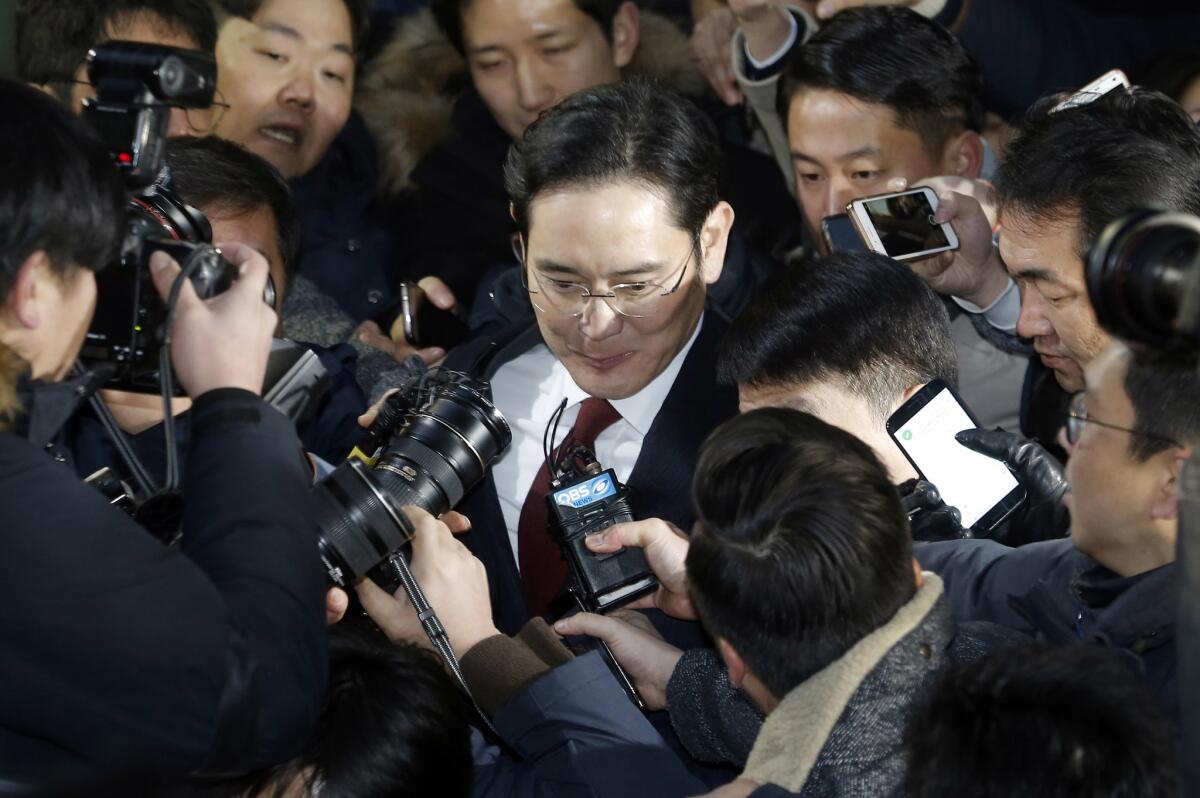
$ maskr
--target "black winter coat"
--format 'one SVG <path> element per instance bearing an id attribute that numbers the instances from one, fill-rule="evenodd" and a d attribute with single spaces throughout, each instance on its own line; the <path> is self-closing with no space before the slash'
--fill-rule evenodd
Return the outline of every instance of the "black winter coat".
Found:
<path id="1" fill-rule="evenodd" d="M 295 756 L 312 731 L 325 684 L 327 665 L 323 609 L 324 583 L 309 503 L 309 480 L 294 431 L 286 419 L 248 392 L 224 388 L 196 398 L 184 486 L 182 550 L 169 550 L 38 446 L 15 434 L 0 434 L 0 498 L 5 512 L 0 546 L 0 781 L 43 781 L 117 771 L 176 774 L 207 766 L 220 769 L 257 768 Z"/>

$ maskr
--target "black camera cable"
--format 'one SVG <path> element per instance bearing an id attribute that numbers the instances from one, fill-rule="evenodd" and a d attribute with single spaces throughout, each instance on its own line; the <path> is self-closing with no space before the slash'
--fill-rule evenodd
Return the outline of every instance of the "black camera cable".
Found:
<path id="1" fill-rule="evenodd" d="M 163 337 L 159 354 L 159 374 L 160 388 L 163 404 L 163 427 L 166 453 L 166 472 L 163 488 L 164 493 L 175 493 L 179 491 L 181 483 L 175 424 L 172 403 L 174 392 L 174 382 L 170 351 L 171 347 L 173 326 L 177 313 L 178 300 L 184 284 L 201 265 L 201 259 L 192 257 L 183 265 L 180 273 L 174 280 L 165 305 L 166 313 L 163 329 Z"/>

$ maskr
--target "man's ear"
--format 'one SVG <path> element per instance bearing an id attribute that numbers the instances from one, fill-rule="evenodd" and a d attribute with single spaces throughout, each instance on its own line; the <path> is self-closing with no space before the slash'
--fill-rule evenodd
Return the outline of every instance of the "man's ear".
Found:
<path id="1" fill-rule="evenodd" d="M 723 269 L 728 241 L 734 218 L 733 208 L 726 202 L 722 200 L 711 211 L 700 232 L 701 260 L 701 277 L 706 284 L 711 285 L 718 281 Z"/>
<path id="2" fill-rule="evenodd" d="M 979 133 L 968 129 L 948 139 L 944 148 L 942 162 L 942 173 L 972 179 L 978 179 L 982 171 L 984 156 L 984 143 Z"/>
<path id="3" fill-rule="evenodd" d="M 925 387 L 923 383 L 918 385 L 910 386 L 904 391 L 900 398 L 896 401 L 891 409 L 893 413 L 898 409 L 924 387 Z"/>
<path id="4" fill-rule="evenodd" d="M 1191 446 L 1179 448 L 1175 447 L 1158 455 L 1163 461 L 1164 468 L 1150 513 L 1151 520 L 1174 520 L 1178 518 L 1180 498 L 1179 489 L 1179 479 L 1184 465 L 1193 452 Z"/>
<path id="5" fill-rule="evenodd" d="M 717 638 L 716 643 L 718 652 L 727 669 L 730 683 L 734 688 L 740 689 L 743 685 L 748 672 L 747 666 L 741 656 L 731 644 L 725 638 Z"/>
<path id="6" fill-rule="evenodd" d="M 17 324 L 27 329 L 37 329 L 42 325 L 43 317 L 40 301 L 47 290 L 46 280 L 55 279 L 47 253 L 39 249 L 27 257 L 18 271 L 11 290 L 4 303 L 4 313 Z"/>
<path id="7" fill-rule="evenodd" d="M 638 6 L 630 0 L 626 0 L 617 9 L 614 15 L 611 27 L 611 39 L 614 63 L 618 69 L 623 69 L 630 63 L 636 53 L 640 38 L 640 12 Z"/>
<path id="8" fill-rule="evenodd" d="M 923 569 L 916 557 L 912 558 L 912 565 L 914 573 L 915 582 L 915 586 L 918 590 L 922 588 L 925 582 Z"/>

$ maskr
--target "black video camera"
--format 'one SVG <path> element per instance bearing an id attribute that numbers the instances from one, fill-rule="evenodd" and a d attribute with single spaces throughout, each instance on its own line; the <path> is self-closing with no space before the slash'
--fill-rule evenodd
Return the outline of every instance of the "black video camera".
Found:
<path id="1" fill-rule="evenodd" d="M 201 212 L 172 194 L 165 165 L 165 150 L 171 106 L 206 109 L 212 105 L 216 80 L 216 63 L 212 56 L 203 52 L 116 40 L 96 48 L 88 54 L 88 73 L 98 97 L 84 101 L 84 116 L 104 139 L 131 193 L 120 257 L 97 274 L 97 310 L 80 356 L 88 367 L 106 376 L 106 387 L 157 394 L 162 388 L 160 369 L 167 311 L 151 280 L 148 261 L 153 253 L 161 250 L 175 259 L 190 278 L 199 297 L 204 300 L 227 290 L 237 278 L 237 270 L 212 245 L 211 225 Z M 268 282 L 263 301 L 275 306 L 274 285 Z M 177 385 L 169 386 L 173 394 L 183 393 Z"/>
<path id="2" fill-rule="evenodd" d="M 640 548 L 621 549 L 611 553 L 596 553 L 586 547 L 586 538 L 617 524 L 634 520 L 628 497 L 628 491 L 618 480 L 614 471 L 602 467 L 588 448 L 576 443 L 562 455 L 556 469 L 556 477 L 547 496 L 557 538 L 571 573 L 570 591 L 580 605 L 589 612 L 605 612 L 645 594 L 657 587 L 658 582 Z"/>

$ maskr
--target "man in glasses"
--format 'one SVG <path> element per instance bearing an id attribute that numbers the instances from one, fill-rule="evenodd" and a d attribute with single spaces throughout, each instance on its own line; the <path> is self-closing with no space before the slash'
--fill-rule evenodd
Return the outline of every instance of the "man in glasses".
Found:
<path id="1" fill-rule="evenodd" d="M 1132 351 L 1114 343 L 1090 360 L 1084 371 L 1083 390 L 1073 397 L 1067 429 L 1071 455 L 1066 472 L 1072 488 L 1068 498 L 1072 521 L 1071 537 L 1012 549 L 987 540 L 916 544 L 915 553 L 923 566 L 943 577 L 959 620 L 990 620 L 1054 643 L 1097 643 L 1117 649 L 1136 661 L 1150 685 L 1172 713 L 1178 715 L 1174 625 L 1176 601 L 1173 591 L 1181 468 L 1200 438 L 1200 409 L 1194 399 L 1200 392 L 1195 358 Z"/>
<path id="2" fill-rule="evenodd" d="M 581 92 L 542 116 L 512 150 L 505 169 L 513 216 L 520 230 L 517 248 L 537 322 L 450 352 L 447 368 L 472 369 L 491 380 L 496 405 L 512 425 L 513 445 L 460 508 L 474 525 L 465 542 L 488 567 L 496 625 L 504 632 L 515 633 L 529 617 L 546 614 L 565 586 L 566 567 L 549 528 L 543 436 L 553 436 L 554 456 L 568 432 L 630 488 L 634 515 L 667 519 L 686 529 L 692 523 L 688 495 L 697 448 L 711 429 L 737 411 L 735 390 L 717 386 L 712 361 L 725 324 L 714 311 L 705 312 L 707 289 L 720 275 L 734 213 L 717 194 L 720 154 L 714 130 L 701 113 L 681 97 L 634 80 Z M 563 407 L 555 436 L 552 417 Z"/>
<path id="3" fill-rule="evenodd" d="M 83 3 L 76 0 L 21 0 L 17 6 L 17 32 L 18 70 L 21 78 L 44 89 L 68 105 L 74 113 L 81 112 L 83 99 L 95 98 L 95 91 L 88 81 L 86 58 L 90 48 L 112 40 L 120 40 L 214 52 L 217 39 L 216 21 L 206 0 L 113 0 Z M 216 104 L 208 109 L 172 108 L 168 134 L 172 136 L 202 136 L 212 131 L 224 110 L 224 105 Z"/>

